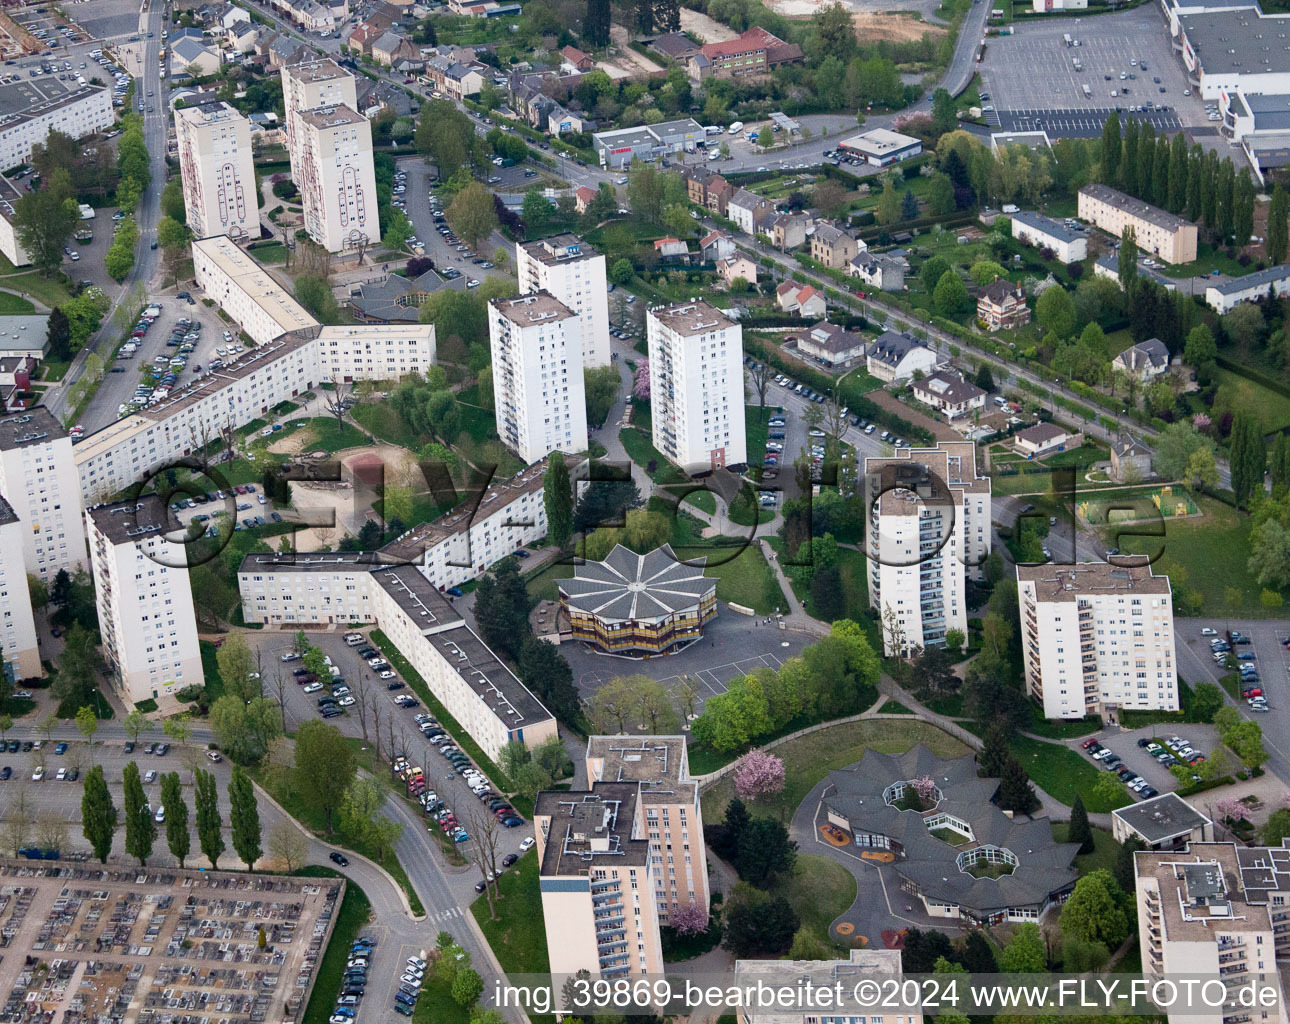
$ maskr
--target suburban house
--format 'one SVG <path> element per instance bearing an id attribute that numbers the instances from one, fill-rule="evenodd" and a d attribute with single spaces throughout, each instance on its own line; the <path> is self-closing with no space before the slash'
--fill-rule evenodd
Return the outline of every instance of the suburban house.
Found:
<path id="1" fill-rule="evenodd" d="M 732 195 L 727 204 L 727 218 L 735 223 L 740 230 L 748 234 L 754 234 L 756 230 L 756 214 L 760 211 L 764 215 L 773 211 L 772 204 L 765 199 L 745 189 L 737 189 Z"/>
<path id="2" fill-rule="evenodd" d="M 547 120 L 544 128 L 548 135 L 559 136 L 567 132 L 586 133 L 594 132 L 598 127 L 598 122 L 583 116 L 580 112 L 576 112 L 553 102 L 547 113 Z"/>
<path id="3" fill-rule="evenodd" d="M 240 6 L 230 3 L 220 11 L 219 18 L 220 26 L 226 30 L 231 28 L 239 22 L 250 23 L 251 19 L 248 11 Z"/>
<path id="4" fill-rule="evenodd" d="M 686 60 L 688 72 L 692 78 L 701 79 L 710 75 L 717 77 L 739 77 L 766 73 L 783 64 L 802 61 L 802 50 L 797 44 L 787 43 L 762 28 L 754 26 L 735 39 L 702 45 L 698 54 L 691 55 Z"/>
<path id="5" fill-rule="evenodd" d="M 259 34 L 258 28 L 250 22 L 244 21 L 237 21 L 225 31 L 225 38 L 228 45 L 231 49 L 239 53 L 247 53 L 252 51 Z"/>
<path id="6" fill-rule="evenodd" d="M 388 25 L 384 28 L 366 21 L 360 23 L 352 30 L 347 38 L 346 43 L 351 51 L 358 51 L 367 56 L 371 55 L 372 43 L 388 30 Z"/>
<path id="7" fill-rule="evenodd" d="M 984 407 L 986 391 L 974 384 L 964 380 L 961 372 L 945 369 L 913 381 L 912 388 L 915 398 L 945 416 L 946 420 L 950 421 Z"/>
<path id="8" fill-rule="evenodd" d="M 866 244 L 860 241 L 847 231 L 832 224 L 819 224 L 811 237 L 811 258 L 832 269 L 845 269 L 850 261 L 867 248 Z"/>
<path id="9" fill-rule="evenodd" d="M 754 286 L 757 282 L 757 265 L 753 260 L 737 252 L 732 255 L 724 258 L 718 258 L 716 262 L 716 270 L 720 279 L 729 287 L 736 278 L 741 278 Z"/>
<path id="10" fill-rule="evenodd" d="M 580 214 L 585 213 L 588 205 L 597 195 L 597 190 L 591 188 L 586 186 L 579 186 L 575 191 L 574 195 L 576 211 Z"/>
<path id="11" fill-rule="evenodd" d="M 898 291 L 903 290 L 908 263 L 905 259 L 886 254 L 876 254 L 866 251 L 862 251 L 848 262 L 846 269 L 849 276 L 857 277 L 869 285 L 882 291 Z"/>
<path id="12" fill-rule="evenodd" d="M 865 341 L 859 334 L 853 333 L 840 326 L 821 320 L 803 333 L 788 336 L 788 341 L 795 342 L 800 352 L 831 368 L 846 365 L 864 357 Z"/>
<path id="13" fill-rule="evenodd" d="M 1031 309 L 1026 305 L 1024 288 L 1019 284 L 1015 284 L 1004 279 L 999 279 L 982 289 L 978 297 L 977 316 L 991 332 L 1019 327 L 1031 321 Z"/>
<path id="14" fill-rule="evenodd" d="M 770 221 L 769 232 L 773 246 L 782 251 L 786 251 L 798 248 L 806 243 L 806 232 L 811 219 L 804 213 L 783 213 L 777 215 Z"/>
<path id="15" fill-rule="evenodd" d="M 571 45 L 566 45 L 560 52 L 563 63 L 581 73 L 586 73 L 594 67 L 594 60 L 592 56 Z"/>
<path id="16" fill-rule="evenodd" d="M 219 70 L 221 63 L 219 53 L 209 46 L 190 38 L 184 38 L 173 44 L 171 48 L 172 65 L 186 72 L 195 73 L 195 77 L 210 75 Z"/>
<path id="17" fill-rule="evenodd" d="M 702 260 L 706 262 L 715 262 L 733 256 L 736 247 L 734 242 L 729 236 L 718 230 L 713 230 L 699 241 L 699 246 Z"/>
<path id="18" fill-rule="evenodd" d="M 673 237 L 667 237 L 655 241 L 654 246 L 656 253 L 659 257 L 661 262 L 668 263 L 681 263 L 688 262 L 690 253 L 686 242 Z"/>
<path id="19" fill-rule="evenodd" d="M 479 92 L 485 82 L 491 80 L 491 69 L 482 64 L 467 64 L 455 63 L 444 72 L 441 89 L 449 98 L 460 101 Z"/>
<path id="20" fill-rule="evenodd" d="M 1154 472 L 1152 459 L 1155 451 L 1146 445 L 1141 439 L 1127 433 L 1122 433 L 1110 447 L 1110 476 L 1114 482 L 1122 484 L 1137 483 L 1152 477 Z"/>
<path id="21" fill-rule="evenodd" d="M 407 38 L 393 31 L 387 31 L 371 43 L 371 56 L 376 63 L 389 68 L 398 60 L 420 58 L 419 49 Z"/>
<path id="22" fill-rule="evenodd" d="M 1077 449 L 1084 444 L 1084 438 L 1082 433 L 1065 428 L 1055 423 L 1044 422 L 1017 432 L 1013 439 L 1014 445 L 1020 453 L 1029 457 L 1041 456 L 1057 450 Z"/>
<path id="23" fill-rule="evenodd" d="M 723 177 L 705 166 L 685 167 L 681 173 L 686 182 L 688 198 L 691 202 L 705 207 L 722 216 L 726 216 L 727 205 L 735 191 L 734 186 Z"/>
<path id="24" fill-rule="evenodd" d="M 866 352 L 866 367 L 869 373 L 884 383 L 891 383 L 910 380 L 916 372 L 926 375 L 934 371 L 938 362 L 937 354 L 923 342 L 908 333 L 888 330 L 873 341 Z"/>
<path id="25" fill-rule="evenodd" d="M 1112 370 L 1119 370 L 1145 381 L 1152 379 L 1168 371 L 1170 364 L 1170 356 L 1167 346 L 1159 338 L 1152 338 L 1134 345 L 1117 355 L 1112 362 Z"/>
<path id="26" fill-rule="evenodd" d="M 794 281 L 785 281 L 777 287 L 777 307 L 784 312 L 795 313 L 803 318 L 822 319 L 826 312 L 826 304 L 823 294 L 810 285 L 804 286 Z"/>

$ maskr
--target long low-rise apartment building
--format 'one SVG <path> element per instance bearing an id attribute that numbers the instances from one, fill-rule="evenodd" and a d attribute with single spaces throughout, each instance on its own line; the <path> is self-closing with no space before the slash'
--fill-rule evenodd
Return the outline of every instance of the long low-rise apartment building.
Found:
<path id="1" fill-rule="evenodd" d="M 1052 218 L 1030 211 L 1019 211 L 1011 215 L 1011 231 L 1013 237 L 1039 247 L 1052 250 L 1056 259 L 1065 264 L 1083 261 L 1087 256 L 1087 241 L 1085 235 Z"/>
<path id="2" fill-rule="evenodd" d="M 1198 233 L 1196 224 L 1104 185 L 1091 183 L 1078 191 L 1078 216 L 1119 239 L 1126 228 L 1134 230 L 1139 251 L 1154 255 L 1171 264 L 1193 262 L 1197 256 Z"/>
<path id="3" fill-rule="evenodd" d="M 415 565 L 431 584 L 441 590 L 478 578 L 490 566 L 525 545 L 544 538 L 548 532 L 544 495 L 544 478 L 550 458 L 545 458 L 507 480 L 490 486 L 477 501 L 471 495 L 459 506 L 438 519 L 411 529 L 381 550 L 385 560 L 403 561 Z"/>
<path id="4" fill-rule="evenodd" d="M 0 167 L 13 168 L 30 161 L 34 144 L 44 143 L 51 131 L 55 130 L 76 139 L 110 127 L 115 120 L 109 91 L 105 87 L 89 85 L 79 86 L 42 99 L 33 99 L 29 86 L 24 82 L 0 88 Z"/>
<path id="5" fill-rule="evenodd" d="M 191 246 L 196 282 L 242 329 L 258 345 L 262 345 L 288 332 L 318 327 L 317 321 L 258 263 L 225 234 L 193 241 Z"/>
<path id="6" fill-rule="evenodd" d="M 1290 265 L 1276 265 L 1266 269 L 1216 284 L 1209 285 L 1205 292 L 1205 301 L 1212 308 L 1221 314 L 1229 312 L 1242 302 L 1251 302 L 1270 297 L 1278 298 L 1290 291 Z"/>
<path id="7" fill-rule="evenodd" d="M 125 417 L 87 437 L 73 448 L 83 499 L 88 503 L 103 501 L 172 462 L 194 454 L 230 428 L 237 429 L 269 411 L 274 406 L 310 390 L 327 380 L 396 379 L 406 373 L 422 372 L 434 362 L 435 334 L 431 323 L 396 327 L 389 325 L 338 325 L 293 332 L 246 352 L 226 366 L 206 374 L 163 401 Z"/>
<path id="8" fill-rule="evenodd" d="M 435 696 L 490 757 L 496 758 L 507 743 L 516 740 L 532 747 L 557 734 L 556 720 L 538 699 L 473 632 L 453 606 L 414 566 L 377 564 L 371 554 L 247 554 L 238 570 L 244 620 L 294 629 L 356 622 L 375 623 L 421 676 Z"/>

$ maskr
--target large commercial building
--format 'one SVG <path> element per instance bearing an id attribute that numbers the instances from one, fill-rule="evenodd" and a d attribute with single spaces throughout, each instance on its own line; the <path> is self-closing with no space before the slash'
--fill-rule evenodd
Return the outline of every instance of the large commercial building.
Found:
<path id="1" fill-rule="evenodd" d="M 211 101 L 175 110 L 175 124 L 188 225 L 197 239 L 220 235 L 236 238 L 259 236 L 258 200 L 251 142 L 250 121 L 225 101 Z"/>
<path id="2" fill-rule="evenodd" d="M 534 811 L 540 892 L 552 974 L 573 974 L 581 970 L 607 977 L 662 973 L 664 969 L 655 894 L 661 866 L 654 866 L 641 782 L 593 782 L 588 790 L 539 792 Z"/>
<path id="3" fill-rule="evenodd" d="M 1181 851 L 1138 851 L 1134 856 L 1137 916 L 1143 973 L 1149 981 L 1163 976 L 1213 976 L 1228 985 L 1233 998 L 1226 1005 L 1167 1015 L 1179 1024 L 1284 1024 L 1287 1017 L 1277 963 L 1290 957 L 1290 849 L 1279 847 L 1248 847 L 1218 842 L 1193 844 Z M 1257 981 L 1262 986 L 1275 986 L 1277 998 L 1273 1007 L 1238 1005 L 1235 992 Z"/>
<path id="4" fill-rule="evenodd" d="M 574 577 L 558 581 L 561 610 L 568 620 L 573 639 L 589 644 L 604 653 L 628 657 L 650 657 L 680 649 L 701 638 L 704 625 L 716 616 L 716 578 L 704 576 L 704 566 L 684 564 L 668 544 L 641 556 L 618 544 L 602 562 L 586 561 L 574 566 Z"/>
<path id="5" fill-rule="evenodd" d="M 869 558 L 869 595 L 872 606 L 878 610 L 885 654 L 892 655 L 944 644 L 947 631 L 954 628 L 967 635 L 965 583 L 968 572 L 978 575 L 991 547 L 990 479 L 977 477 L 973 442 L 942 442 L 934 449 L 903 449 L 893 457 L 865 458 L 866 491 L 870 518 L 866 541 Z"/>
<path id="6" fill-rule="evenodd" d="M 22 556 L 26 571 L 48 582 L 62 569 L 73 572 L 85 564 L 85 534 L 81 519 L 82 493 L 78 485 L 73 447 L 67 432 L 47 408 L 38 405 L 30 410 L 0 418 L 0 490 L 22 523 Z"/>
<path id="7" fill-rule="evenodd" d="M 1192 262 L 1196 259 L 1198 234 L 1195 224 L 1105 185 L 1089 184 L 1078 191 L 1078 216 L 1117 238 L 1121 237 L 1126 228 L 1133 228 L 1140 252 L 1154 255 L 1171 264 Z"/>
<path id="8" fill-rule="evenodd" d="M 1247 94 L 1290 94 L 1290 65 L 1285 48 L 1286 18 L 1282 15 L 1266 15 L 1252 2 L 1242 6 L 1223 4 L 1226 9 L 1195 9 L 1187 5 L 1171 17 L 1173 45 L 1179 52 L 1190 82 L 1206 100 L 1219 100 L 1224 91 L 1238 89 Z"/>
<path id="9" fill-rule="evenodd" d="M 922 152 L 922 144 L 919 139 L 883 128 L 877 128 L 846 139 L 839 143 L 839 148 L 853 152 L 863 157 L 872 166 L 887 166 L 918 155 Z"/>
<path id="10" fill-rule="evenodd" d="M 282 71 L 287 139 L 293 179 L 301 191 L 305 227 L 312 239 L 333 253 L 380 240 L 370 122 L 357 112 L 357 93 L 355 77 L 329 58 L 283 67 Z"/>
<path id="11" fill-rule="evenodd" d="M 580 317 L 582 324 L 583 365 L 591 369 L 610 364 L 610 344 L 605 257 L 571 233 L 516 245 L 516 265 L 521 295 L 545 290 Z"/>
<path id="12" fill-rule="evenodd" d="M 0 88 L 0 168 L 13 168 L 30 161 L 34 144 L 44 143 L 51 130 L 57 130 L 75 139 L 109 128 L 115 120 L 109 91 L 105 87 L 88 85 L 66 89 L 59 83 L 46 84 L 43 78 L 39 84 L 24 79 L 20 83 Z"/>
<path id="13" fill-rule="evenodd" d="M 689 772 L 687 743 L 685 736 L 616 736 L 589 736 L 585 765 L 589 782 L 639 782 L 653 863 L 657 870 L 653 892 L 660 924 L 666 924 L 672 911 L 695 904 L 708 911 L 710 897 L 699 787 Z"/>
<path id="14" fill-rule="evenodd" d="M 827 961 L 787 960 L 737 960 L 734 969 L 734 986 L 741 990 L 755 989 L 759 983 L 776 987 L 791 988 L 805 982 L 817 990 L 841 984 L 845 993 L 854 991 L 857 984 L 870 981 L 883 986 L 900 985 L 903 976 L 902 953 L 897 949 L 854 948 L 847 959 Z M 760 1006 L 741 1008 L 737 1013 L 738 1024 L 819 1024 L 820 1017 L 816 1009 L 779 1010 Z M 867 1024 L 874 1019 L 868 1010 L 851 1014 L 842 1009 L 830 1011 L 828 1024 Z M 922 1024 L 924 1018 L 920 1012 L 881 1014 L 888 1024 Z"/>
<path id="15" fill-rule="evenodd" d="M 489 301 L 489 320 L 495 411 L 499 436 L 526 463 L 535 463 L 553 451 L 580 452 L 588 448 L 582 349 L 583 319 L 547 291 L 537 291 L 512 299 Z"/>
<path id="16" fill-rule="evenodd" d="M 544 477 L 549 461 L 544 458 L 512 478 L 490 486 L 476 503 L 473 497 L 438 519 L 411 529 L 382 549 L 384 558 L 406 561 L 416 566 L 431 584 L 442 591 L 479 577 L 493 564 L 524 546 L 544 538 L 548 532 L 544 495 Z"/>
<path id="17" fill-rule="evenodd" d="M 694 152 L 698 146 L 705 144 L 707 136 L 703 127 L 690 117 L 681 120 L 596 133 L 592 136 L 594 148 L 598 155 L 602 167 L 617 169 L 625 168 L 634 160 L 652 160 L 683 151 Z"/>
<path id="18" fill-rule="evenodd" d="M 9 503 L 0 496 L 0 656 L 5 674 L 13 681 L 36 677 L 42 674 L 41 661 L 25 566 L 23 562 L 23 524 Z"/>
<path id="19" fill-rule="evenodd" d="M 741 325 L 707 302 L 702 300 L 648 310 L 646 321 L 652 402 L 652 438 L 654 447 L 687 473 L 707 472 L 722 467 L 743 466 L 747 461 L 742 374 L 743 354 Z"/>
<path id="20" fill-rule="evenodd" d="M 1077 718 L 1119 710 L 1179 710 L 1171 589 L 1168 577 L 1154 575 L 1149 565 L 1122 566 L 1095 562 L 1060 566 L 1049 564 L 1017 567 L 1022 641 L 1027 688 L 1049 718 Z"/>
<path id="21" fill-rule="evenodd" d="M 319 327 L 317 321 L 249 254 L 224 235 L 196 239 L 191 246 L 196 282 L 247 334 L 258 345 L 262 345 L 288 332 Z"/>
<path id="22" fill-rule="evenodd" d="M 114 684 L 122 698 L 130 704 L 167 695 L 204 680 L 184 546 L 167 537 L 182 529 L 177 517 L 152 493 L 131 501 L 88 508 L 85 513 L 102 646 L 113 672 Z"/>
<path id="23" fill-rule="evenodd" d="M 373 562 L 371 554 L 247 555 L 239 568 L 238 579 L 245 622 L 264 623 L 291 629 L 359 622 L 376 624 L 424 680 L 439 701 L 492 759 L 508 742 L 518 741 L 532 747 L 557 734 L 555 720 L 542 704 L 475 634 L 454 607 L 411 565 L 390 566 Z"/>

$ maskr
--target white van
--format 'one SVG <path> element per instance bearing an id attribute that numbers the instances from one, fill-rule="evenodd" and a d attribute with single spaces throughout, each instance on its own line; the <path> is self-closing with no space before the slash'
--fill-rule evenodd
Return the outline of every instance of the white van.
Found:
<path id="1" fill-rule="evenodd" d="M 744 123 L 741 121 L 737 121 L 727 129 L 728 134 L 733 135 L 737 135 L 744 127 Z"/>

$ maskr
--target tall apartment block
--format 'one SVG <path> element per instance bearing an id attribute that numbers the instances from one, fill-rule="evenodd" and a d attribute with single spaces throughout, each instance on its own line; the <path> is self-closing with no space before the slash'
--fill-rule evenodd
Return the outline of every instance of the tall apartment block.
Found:
<path id="1" fill-rule="evenodd" d="M 6 500 L 0 496 L 0 660 L 11 681 L 42 675 L 34 617 L 22 555 L 23 551 L 22 536 L 24 528 L 16 513 Z"/>
<path id="2" fill-rule="evenodd" d="M 990 552 L 990 480 L 976 476 L 974 446 L 969 442 L 942 442 L 935 448 L 904 450 L 892 457 L 866 458 L 864 472 L 870 520 L 866 544 L 869 557 L 869 597 L 879 611 L 885 655 L 907 654 L 915 649 L 943 645 L 949 628 L 966 632 L 965 579 Z"/>
<path id="3" fill-rule="evenodd" d="M 646 319 L 652 400 L 652 439 L 655 448 L 688 473 L 697 473 L 747 462 L 742 367 L 742 327 L 704 300 L 651 309 Z"/>
<path id="4" fill-rule="evenodd" d="M 1076 718 L 1118 710 L 1179 710 L 1171 588 L 1168 576 L 1156 576 L 1149 565 L 1122 566 L 1101 562 L 1017 567 L 1023 654 L 1027 687 L 1049 718 Z"/>
<path id="5" fill-rule="evenodd" d="M 97 506 L 85 511 L 103 650 L 113 670 L 118 691 L 128 703 L 159 698 L 202 680 L 203 676 L 188 568 L 184 564 L 184 547 L 166 537 L 182 528 L 177 518 L 155 494 L 146 494 L 136 500 Z"/>
<path id="6" fill-rule="evenodd" d="M 282 73 L 288 146 L 293 180 L 301 191 L 305 227 L 312 239 L 332 253 L 380 240 L 370 122 L 358 112 L 355 78 L 332 60 L 326 59 L 282 67 Z"/>
<path id="7" fill-rule="evenodd" d="M 0 490 L 22 523 L 22 555 L 27 572 L 49 582 L 61 568 L 73 572 L 85 564 L 85 534 L 81 518 L 82 508 L 81 490 L 70 437 L 58 421 L 44 406 L 0 418 Z"/>
<path id="8" fill-rule="evenodd" d="M 529 465 L 555 451 L 582 452 L 588 447 L 582 357 L 582 319 L 549 292 L 538 291 L 514 299 L 489 301 L 489 322 L 496 420 L 499 437 Z"/>
<path id="9" fill-rule="evenodd" d="M 595 782 L 588 791 L 560 791 L 539 793 L 534 812 L 540 890 L 552 974 L 573 974 L 580 970 L 609 977 L 663 972 L 659 924 L 654 897 L 655 878 L 640 783 Z"/>
<path id="10" fill-rule="evenodd" d="M 517 243 L 516 262 L 521 295 L 546 290 L 574 312 L 582 321 L 583 365 L 589 369 L 610 364 L 610 344 L 605 257 L 571 233 L 527 243 Z"/>
<path id="11" fill-rule="evenodd" d="M 709 887 L 698 783 L 690 777 L 686 742 L 683 736 L 590 736 L 586 756 L 587 776 L 590 782 L 638 782 L 646 820 L 655 885 L 654 894 L 659 923 L 666 924 L 671 912 L 693 904 L 709 910 Z"/>
<path id="12" fill-rule="evenodd" d="M 1182 850 L 1139 851 L 1134 855 L 1136 904 L 1143 973 L 1149 980 L 1162 976 L 1217 976 L 1234 996 L 1228 1004 L 1168 1015 L 1170 1020 L 1184 1024 L 1285 1024 L 1288 1017 L 1277 964 L 1290 958 L 1290 849 L 1282 847 L 1248 847 L 1227 843 L 1192 843 Z M 1261 985 L 1278 988 L 1275 1007 L 1243 1006 L 1236 1002 L 1235 991 L 1256 981 Z"/>
<path id="13" fill-rule="evenodd" d="M 787 960 L 737 960 L 734 969 L 734 985 L 741 990 L 755 989 L 758 984 L 776 987 L 791 987 L 806 983 L 817 990 L 839 985 L 845 993 L 853 992 L 858 984 L 870 980 L 882 986 L 882 991 L 889 991 L 892 985 L 900 986 L 903 978 L 902 954 L 900 950 L 876 949 L 852 949 L 848 959 L 827 961 Z M 820 1024 L 821 1018 L 817 1009 L 805 1007 L 781 1010 L 764 1006 L 740 1007 L 737 1014 L 738 1024 Z M 831 1024 L 911 1024 L 923 1024 L 923 1014 L 916 1012 L 896 1012 L 874 1017 L 862 1011 L 847 1013 L 845 1008 L 833 1011 L 825 1019 Z"/>
<path id="14" fill-rule="evenodd" d="M 185 205 L 189 224 L 197 239 L 222 234 L 235 239 L 259 235 L 258 197 L 254 172 L 249 120 L 225 101 L 212 101 L 175 110 L 175 121 Z"/>

